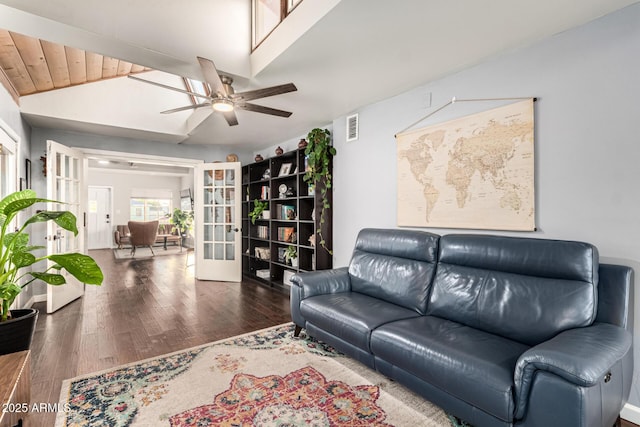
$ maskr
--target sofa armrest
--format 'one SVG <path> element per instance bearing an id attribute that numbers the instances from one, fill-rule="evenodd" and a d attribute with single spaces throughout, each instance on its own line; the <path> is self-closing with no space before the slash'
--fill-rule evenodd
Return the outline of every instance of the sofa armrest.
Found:
<path id="1" fill-rule="evenodd" d="M 351 290 L 350 278 L 347 267 L 328 270 L 321 270 L 296 274 L 291 279 L 292 284 L 299 288 L 301 300 L 315 295 L 329 294 L 343 292 L 347 292 Z"/>
<path id="2" fill-rule="evenodd" d="M 612 366 L 623 358 L 631 350 L 632 338 L 628 331 L 621 327 L 606 323 L 596 323 L 591 326 L 564 331 L 553 338 L 536 346 L 531 348 L 521 355 L 517 362 L 514 376 L 516 399 L 516 419 L 521 419 L 526 412 L 529 395 L 536 371 L 541 370 L 550 372 L 577 386 L 590 387 L 603 380 L 608 381 L 607 376 Z"/>

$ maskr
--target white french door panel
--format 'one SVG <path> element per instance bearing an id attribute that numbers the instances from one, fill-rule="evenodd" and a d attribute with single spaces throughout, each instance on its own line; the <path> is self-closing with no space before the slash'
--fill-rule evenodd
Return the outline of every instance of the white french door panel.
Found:
<path id="1" fill-rule="evenodd" d="M 240 229 L 241 225 L 241 167 L 239 162 L 228 162 L 226 163 L 206 163 L 198 165 L 195 169 L 195 216 L 195 275 L 198 280 L 209 280 L 240 282 L 242 274 L 241 239 Z"/>
<path id="2" fill-rule="evenodd" d="M 87 197 L 86 176 L 86 160 L 82 152 L 75 150 L 53 141 L 47 140 L 47 147 L 46 177 L 47 185 L 47 198 L 65 203 L 47 203 L 47 210 L 68 210 L 76 216 L 77 220 L 78 235 L 63 229 L 52 221 L 47 221 L 47 254 L 52 254 L 74 252 L 85 253 L 84 245 L 86 234 L 85 214 Z M 84 285 L 64 270 L 62 271 L 67 283 L 62 286 L 47 286 L 47 313 L 51 313 L 61 308 L 84 294 Z"/>
<path id="3" fill-rule="evenodd" d="M 104 187 L 88 186 L 88 208 L 87 212 L 88 220 L 87 249 L 99 249 L 112 247 L 113 237 L 111 220 L 112 216 L 112 195 L 110 187 Z"/>

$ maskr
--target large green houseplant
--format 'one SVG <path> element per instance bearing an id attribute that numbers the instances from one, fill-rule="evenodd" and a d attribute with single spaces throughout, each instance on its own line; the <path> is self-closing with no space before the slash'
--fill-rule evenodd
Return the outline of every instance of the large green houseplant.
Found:
<path id="1" fill-rule="evenodd" d="M 62 285 L 66 283 L 64 276 L 60 274 L 61 270 L 65 270 L 81 282 L 94 285 L 100 285 L 103 280 L 103 272 L 92 257 L 78 253 L 53 254 L 36 257 L 32 252 L 46 248 L 42 246 L 30 246 L 29 241 L 29 234 L 25 231 L 29 225 L 41 222 L 53 221 L 60 227 L 77 235 L 76 217 L 70 211 L 38 211 L 21 225 L 17 225 L 12 222 L 18 214 L 38 202 L 53 202 L 50 200 L 38 198 L 33 190 L 25 190 L 10 194 L 0 201 L 0 300 L 2 304 L 0 315 L 0 326 L 10 318 L 10 307 L 23 289 L 38 279 L 50 285 Z M 54 265 L 47 267 L 46 260 L 53 261 Z M 27 278 L 24 283 L 20 283 L 22 278 Z"/>
<path id="2" fill-rule="evenodd" d="M 179 232 L 182 237 L 186 236 L 193 225 L 194 215 L 193 211 L 187 211 L 175 208 L 171 217 L 170 222 L 173 224 L 175 229 Z"/>
<path id="3" fill-rule="evenodd" d="M 330 165 L 332 157 L 336 155 L 336 149 L 331 144 L 331 134 L 329 130 L 325 129 L 315 128 L 308 133 L 307 138 L 308 143 L 305 149 L 305 154 L 307 158 L 307 168 L 304 177 L 304 181 L 315 186 L 320 192 L 321 202 L 320 211 L 319 226 L 317 230 L 320 245 L 331 254 L 334 253 L 326 246 L 326 242 L 322 232 L 322 225 L 326 222 L 325 211 L 331 207 L 328 197 L 328 191 L 332 186 L 332 177 Z"/>

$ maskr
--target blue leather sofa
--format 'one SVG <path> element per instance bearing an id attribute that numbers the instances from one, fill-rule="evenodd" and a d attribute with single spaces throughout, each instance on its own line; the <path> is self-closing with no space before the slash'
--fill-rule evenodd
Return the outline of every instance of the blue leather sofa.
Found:
<path id="1" fill-rule="evenodd" d="M 291 310 L 297 336 L 301 329 L 413 390 L 450 413 L 477 427 L 490 426 L 613 426 L 629 395 L 633 370 L 632 347 L 632 269 L 623 266 L 599 264 L 598 251 L 593 245 L 579 242 L 484 235 L 455 234 L 442 236 L 422 231 L 365 229 L 360 232 L 348 267 L 297 274 L 292 279 Z"/>

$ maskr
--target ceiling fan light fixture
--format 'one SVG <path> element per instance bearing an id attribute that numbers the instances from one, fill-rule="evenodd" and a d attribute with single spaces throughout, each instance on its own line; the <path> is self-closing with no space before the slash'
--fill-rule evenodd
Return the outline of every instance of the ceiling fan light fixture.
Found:
<path id="1" fill-rule="evenodd" d="M 212 101 L 212 106 L 213 110 L 221 112 L 229 112 L 233 111 L 234 107 L 233 103 L 230 101 L 226 99 L 217 99 Z"/>

